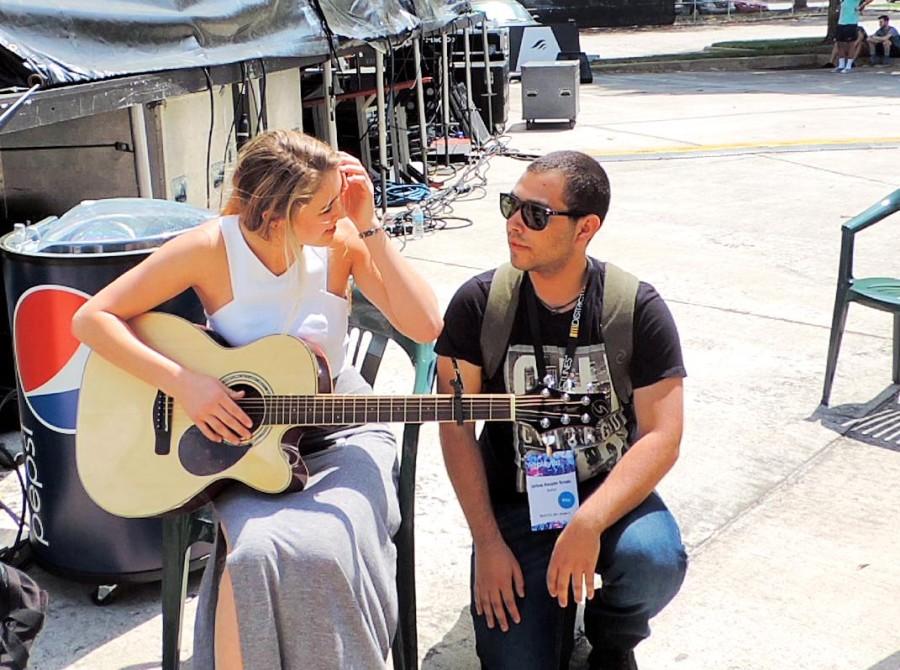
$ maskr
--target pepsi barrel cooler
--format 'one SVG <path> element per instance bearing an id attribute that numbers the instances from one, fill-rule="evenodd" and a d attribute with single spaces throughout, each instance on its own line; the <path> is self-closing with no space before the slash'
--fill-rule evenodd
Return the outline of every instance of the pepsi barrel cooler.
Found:
<path id="1" fill-rule="evenodd" d="M 162 566 L 161 551 L 162 525 L 160 519 L 126 519 L 106 513 L 91 501 L 78 478 L 75 459 L 75 435 L 78 394 L 88 349 L 71 335 L 72 315 L 92 295 L 139 262 L 176 232 L 154 233 L 142 239 L 131 230 L 124 241 L 107 232 L 93 236 L 83 233 L 69 235 L 70 240 L 54 241 L 52 234 L 40 233 L 47 243 L 24 242 L 42 222 L 27 229 L 20 227 L 0 239 L 4 281 L 17 373 L 20 420 L 24 447 L 30 541 L 36 559 L 44 568 L 71 578 L 104 583 L 156 579 Z M 193 291 L 188 291 L 158 308 L 200 323 L 204 318 L 202 307 Z M 191 209 L 182 224 L 185 228 L 211 217 L 208 211 Z M 117 199 L 118 206 L 136 207 L 125 201 L 140 199 Z M 118 445 L 110 444 L 103 447 L 114 451 Z"/>

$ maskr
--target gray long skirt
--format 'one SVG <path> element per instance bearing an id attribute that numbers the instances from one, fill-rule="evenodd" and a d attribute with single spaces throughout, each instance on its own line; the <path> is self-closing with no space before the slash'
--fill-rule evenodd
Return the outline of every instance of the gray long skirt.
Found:
<path id="1" fill-rule="evenodd" d="M 194 670 L 215 668 L 214 640 L 215 612 L 222 569 L 226 564 L 233 584 L 244 667 L 248 670 L 307 670 L 383 668 L 397 624 L 396 553 L 392 538 L 401 523 L 396 491 L 398 450 L 392 433 L 384 424 L 372 424 L 329 433 L 319 432 L 313 439 L 326 440 L 331 446 L 304 458 L 311 473 L 305 490 L 283 495 L 266 495 L 236 484 L 217 498 L 214 506 L 220 523 L 220 533 L 201 584 L 195 627 Z M 336 393 L 363 393 L 372 391 L 353 369 L 340 375 Z"/>

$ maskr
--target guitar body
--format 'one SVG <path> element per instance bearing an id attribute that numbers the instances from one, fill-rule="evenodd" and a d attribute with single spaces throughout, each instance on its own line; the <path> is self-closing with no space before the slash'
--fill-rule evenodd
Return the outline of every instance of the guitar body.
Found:
<path id="1" fill-rule="evenodd" d="M 254 421 L 250 443 L 235 445 L 208 441 L 180 407 L 156 389 L 91 352 L 86 364 L 79 399 L 76 441 L 77 470 L 87 492 L 96 504 L 110 513 L 125 517 L 154 516 L 205 501 L 216 485 L 230 479 L 243 482 L 262 492 L 275 493 L 289 489 L 294 477 L 291 459 L 281 447 L 282 438 L 293 424 L 279 424 L 277 417 L 264 417 L 261 402 L 257 412 L 246 410 Z M 243 347 L 230 348 L 219 345 L 207 333 L 177 316 L 151 312 L 129 322 L 139 338 L 155 350 L 186 367 L 221 379 L 229 387 L 245 390 L 245 398 L 267 395 L 309 395 L 331 390 L 327 364 L 297 338 L 284 335 L 268 336 Z"/>

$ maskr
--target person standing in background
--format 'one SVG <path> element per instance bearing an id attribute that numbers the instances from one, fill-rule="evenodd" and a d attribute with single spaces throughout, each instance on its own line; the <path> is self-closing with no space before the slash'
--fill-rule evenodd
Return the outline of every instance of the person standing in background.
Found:
<path id="1" fill-rule="evenodd" d="M 850 73 L 857 55 L 851 49 L 857 38 L 857 26 L 861 12 L 874 0 L 841 0 L 835 41 L 836 39 L 838 62 L 833 71 L 837 73 Z"/>

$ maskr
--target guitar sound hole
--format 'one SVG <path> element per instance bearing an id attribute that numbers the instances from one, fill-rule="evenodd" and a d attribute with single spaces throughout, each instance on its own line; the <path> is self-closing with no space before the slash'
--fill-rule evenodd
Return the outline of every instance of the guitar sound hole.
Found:
<path id="1" fill-rule="evenodd" d="M 179 459 L 184 469 L 196 476 L 210 476 L 224 471 L 240 461 L 253 444 L 235 444 L 214 442 L 206 438 L 196 426 L 191 426 L 180 438 L 178 451 Z M 235 384 L 232 389 L 245 392 L 245 396 L 237 401 L 252 421 L 251 432 L 255 432 L 263 422 L 264 414 L 264 407 L 258 390 L 246 384 Z"/>
<path id="2" fill-rule="evenodd" d="M 237 402 L 252 421 L 251 432 L 255 432 L 263 422 L 265 410 L 261 394 L 258 389 L 249 385 L 240 383 L 229 387 L 235 391 L 244 391 L 244 396 L 240 399 Z"/>

